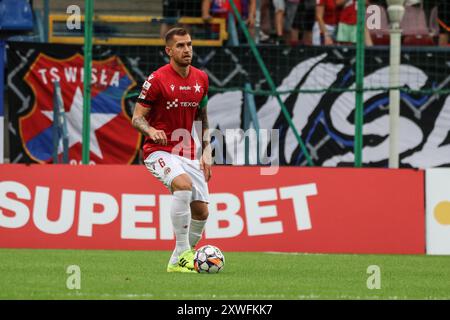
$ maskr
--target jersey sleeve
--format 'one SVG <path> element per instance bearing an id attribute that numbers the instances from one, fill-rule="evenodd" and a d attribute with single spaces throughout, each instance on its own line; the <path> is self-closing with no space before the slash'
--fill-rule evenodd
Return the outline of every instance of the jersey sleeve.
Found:
<path id="1" fill-rule="evenodd" d="M 203 79 L 204 83 L 204 93 L 202 98 L 199 104 L 199 108 L 200 110 L 207 106 L 208 100 L 208 95 L 209 83 L 207 74 L 204 72 L 202 72 Z"/>
<path id="2" fill-rule="evenodd" d="M 158 78 L 155 74 L 156 73 L 152 73 L 143 84 L 142 89 L 138 98 L 137 101 L 139 103 L 145 107 L 151 107 L 160 97 L 161 93 Z"/>
<path id="3" fill-rule="evenodd" d="M 205 87 L 204 94 L 203 98 L 207 98 L 208 94 L 209 86 L 209 82 L 208 75 L 204 72 L 203 71 L 204 83 L 205 83 L 204 86 Z"/>
<path id="4" fill-rule="evenodd" d="M 205 94 L 199 104 L 199 108 L 200 110 L 207 106 L 208 100 L 208 96 L 206 95 Z"/>

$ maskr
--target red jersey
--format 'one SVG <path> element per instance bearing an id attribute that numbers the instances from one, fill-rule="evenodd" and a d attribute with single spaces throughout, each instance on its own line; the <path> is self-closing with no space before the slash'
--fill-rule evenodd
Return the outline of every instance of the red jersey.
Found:
<path id="1" fill-rule="evenodd" d="M 227 14 L 230 12 L 234 12 L 230 3 L 229 0 L 212 0 L 210 10 L 211 14 L 217 17 L 222 17 L 226 18 Z M 242 13 L 242 9 L 240 0 L 235 0 L 234 2 L 239 12 Z"/>
<path id="2" fill-rule="evenodd" d="M 210 11 L 211 15 L 216 18 L 224 18 L 227 22 L 228 24 L 228 17 L 229 13 L 233 13 L 234 16 L 234 12 L 230 3 L 229 0 L 211 0 L 211 4 Z M 235 0 L 234 2 L 238 11 L 242 14 L 242 9 L 240 0 Z M 213 25 L 211 29 L 214 32 L 219 32 L 220 30 L 219 26 L 217 25 Z"/>
<path id="3" fill-rule="evenodd" d="M 193 126 L 201 100 L 207 95 L 208 87 L 208 77 L 206 73 L 192 66 L 189 67 L 189 75 L 185 78 L 181 77 L 173 68 L 169 63 L 152 73 L 144 83 L 141 92 L 137 101 L 145 107 L 149 107 L 150 111 L 146 119 L 151 126 L 158 130 L 163 130 L 167 137 L 167 145 L 156 144 L 151 138 L 146 137 L 143 145 L 144 159 L 151 153 L 155 151 L 164 151 L 172 153 L 194 159 L 195 149 L 194 141 L 191 134 Z M 190 141 L 187 141 L 186 134 L 189 134 Z M 172 135 L 176 129 L 177 131 L 172 140 Z M 179 148 L 183 145 L 182 155 Z M 177 129 L 185 129 L 184 133 Z"/>
<path id="4" fill-rule="evenodd" d="M 317 0 L 317 5 L 320 6 L 324 6 L 324 14 L 323 19 L 325 24 L 327 25 L 334 26 L 338 24 L 339 20 L 340 11 L 336 4 L 335 0 Z"/>
<path id="5" fill-rule="evenodd" d="M 357 23 L 357 10 L 356 12 L 357 1 L 355 0 L 348 0 L 344 5 L 342 8 L 340 16 L 339 22 L 342 23 L 349 25 L 356 25 Z"/>

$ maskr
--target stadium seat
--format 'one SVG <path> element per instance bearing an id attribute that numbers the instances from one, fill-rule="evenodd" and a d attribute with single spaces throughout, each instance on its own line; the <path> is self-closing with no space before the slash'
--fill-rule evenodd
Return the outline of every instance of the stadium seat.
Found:
<path id="1" fill-rule="evenodd" d="M 400 26 L 402 28 L 404 37 L 402 43 L 406 46 L 430 46 L 435 45 L 434 41 L 430 32 L 429 25 L 426 18 L 425 12 L 421 6 L 405 6 L 405 13 Z"/>
<path id="2" fill-rule="evenodd" d="M 402 43 L 405 46 L 432 46 L 436 45 L 433 38 L 429 35 L 406 35 L 408 36 L 404 36 Z"/>
<path id="3" fill-rule="evenodd" d="M 379 29 L 369 30 L 374 45 L 389 45 L 390 41 L 389 30 L 389 22 L 386 10 L 383 6 L 379 6 L 381 13 L 381 24 Z"/>
<path id="4" fill-rule="evenodd" d="M 33 29 L 33 15 L 31 7 L 27 0 L 0 0 L 0 30 L 29 30 Z"/>
<path id="5" fill-rule="evenodd" d="M 390 35 L 388 34 L 374 33 L 373 35 L 371 32 L 372 41 L 374 45 L 381 45 L 386 46 L 390 44 Z"/>
<path id="6" fill-rule="evenodd" d="M 405 6 L 405 13 L 400 25 L 404 35 L 428 35 L 429 33 L 424 10 L 420 7 L 416 6 Z"/>

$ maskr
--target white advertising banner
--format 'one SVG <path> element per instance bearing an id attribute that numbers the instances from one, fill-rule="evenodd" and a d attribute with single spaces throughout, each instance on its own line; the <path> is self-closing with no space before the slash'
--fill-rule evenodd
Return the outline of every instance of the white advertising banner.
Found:
<path id="1" fill-rule="evenodd" d="M 426 248 L 427 254 L 438 255 L 450 255 L 450 169 L 442 168 L 437 168 L 435 169 L 427 169 L 426 172 Z"/>

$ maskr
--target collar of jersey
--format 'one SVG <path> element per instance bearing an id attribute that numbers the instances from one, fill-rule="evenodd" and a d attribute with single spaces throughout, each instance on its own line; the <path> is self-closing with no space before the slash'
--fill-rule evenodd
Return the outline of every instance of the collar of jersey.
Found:
<path id="1" fill-rule="evenodd" d="M 182 77 L 173 67 L 169 62 L 169 66 L 173 73 L 180 78 L 184 80 L 187 80 L 190 76 L 192 72 L 192 66 L 189 67 L 189 71 L 187 77 L 185 78 Z"/>

